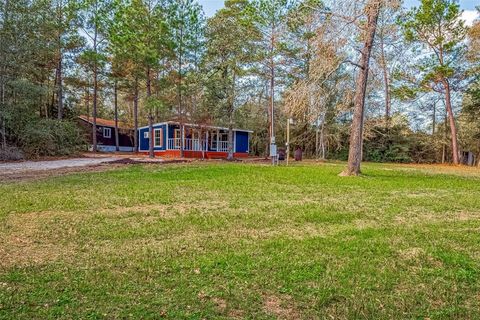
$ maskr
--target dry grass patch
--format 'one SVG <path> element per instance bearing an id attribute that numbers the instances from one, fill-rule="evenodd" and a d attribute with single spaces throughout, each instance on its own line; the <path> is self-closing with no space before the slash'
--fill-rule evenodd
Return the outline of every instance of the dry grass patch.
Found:
<path id="1" fill-rule="evenodd" d="M 76 232 L 74 225 L 82 220 L 86 216 L 60 212 L 38 212 L 25 214 L 11 215 L 4 220 L 0 235 L 0 266 L 7 268 L 15 266 L 37 265 L 49 263 L 58 260 L 72 260 L 72 256 L 76 251 L 76 244 L 70 240 L 75 238 Z"/>
<path id="2" fill-rule="evenodd" d="M 278 319 L 290 320 L 297 319 L 301 319 L 301 316 L 298 310 L 296 310 L 291 297 L 287 295 L 277 296 L 278 295 L 265 294 L 263 297 L 263 309 L 266 313 L 274 316 Z"/>

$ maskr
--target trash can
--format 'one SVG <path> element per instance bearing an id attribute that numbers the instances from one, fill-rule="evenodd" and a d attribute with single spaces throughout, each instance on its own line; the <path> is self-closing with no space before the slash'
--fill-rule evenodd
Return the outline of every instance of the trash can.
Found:
<path id="1" fill-rule="evenodd" d="M 302 151 L 300 147 L 297 147 L 294 154 L 295 161 L 302 161 L 303 152 Z"/>
<path id="2" fill-rule="evenodd" d="M 281 148 L 279 149 L 278 150 L 278 160 L 280 161 L 284 161 L 286 157 L 286 154 L 285 149 Z"/>

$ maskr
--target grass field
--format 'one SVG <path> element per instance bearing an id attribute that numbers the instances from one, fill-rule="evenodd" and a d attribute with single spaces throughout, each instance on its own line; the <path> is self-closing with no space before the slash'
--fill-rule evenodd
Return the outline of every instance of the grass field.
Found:
<path id="1" fill-rule="evenodd" d="M 357 178 L 337 177 L 345 164 L 322 164 L 306 163 L 289 167 L 272 167 L 260 164 L 223 163 L 213 164 L 195 163 L 169 166 L 135 165 L 105 172 L 81 173 L 30 181 L 0 184 L 0 319 L 155 319 L 159 318 L 182 319 L 480 319 L 480 170 L 369 164 L 364 166 L 364 176 Z"/>

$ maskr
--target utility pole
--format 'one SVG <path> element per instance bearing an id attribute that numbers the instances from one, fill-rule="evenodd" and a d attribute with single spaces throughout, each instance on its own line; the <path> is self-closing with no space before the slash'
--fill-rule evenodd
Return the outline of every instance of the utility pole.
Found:
<path id="1" fill-rule="evenodd" d="M 272 160 L 272 165 L 275 165 L 277 161 L 277 152 L 276 139 L 274 133 L 274 109 L 273 105 L 274 101 L 273 93 L 272 91 L 271 102 L 271 110 L 270 115 L 271 113 L 270 126 L 270 156 Z"/>
<path id="2" fill-rule="evenodd" d="M 290 143 L 290 124 L 292 121 L 291 117 L 290 119 L 289 117 L 287 120 L 287 133 L 286 150 L 286 162 L 287 166 L 289 165 L 289 161 Z"/>
<path id="3" fill-rule="evenodd" d="M 271 115 L 270 122 L 270 156 L 272 160 L 272 165 L 275 165 L 277 161 L 277 149 L 275 136 L 274 127 L 274 94 L 273 87 L 274 83 L 273 76 L 274 78 L 273 68 L 272 70 L 271 86 L 270 109 L 270 117 Z"/>
<path id="4" fill-rule="evenodd" d="M 274 52 L 276 44 L 275 31 L 276 26 L 274 22 L 271 27 L 270 46 L 270 118 L 270 155 L 272 159 L 272 166 L 277 162 L 277 149 L 274 128 L 274 112 L 275 78 L 275 71 Z"/>

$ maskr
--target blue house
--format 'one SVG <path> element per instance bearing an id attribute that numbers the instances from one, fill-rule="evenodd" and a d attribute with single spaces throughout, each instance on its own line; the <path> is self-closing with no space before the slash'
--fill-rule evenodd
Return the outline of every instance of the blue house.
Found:
<path id="1" fill-rule="evenodd" d="M 228 153 L 228 128 L 211 126 L 207 126 L 192 124 L 184 124 L 183 143 L 184 156 L 194 158 L 226 158 Z M 153 124 L 153 132 L 149 132 L 149 128 L 147 125 L 138 129 L 139 152 L 148 154 L 149 150 L 150 137 L 154 138 L 154 151 L 157 156 L 179 157 L 182 146 L 181 140 L 182 136 L 181 131 L 181 127 L 180 122 L 168 121 L 159 123 Z M 239 158 L 248 157 L 249 151 L 249 143 L 250 135 L 253 131 L 247 130 L 233 129 L 233 145 L 234 157 Z"/>

